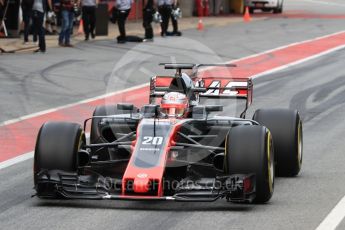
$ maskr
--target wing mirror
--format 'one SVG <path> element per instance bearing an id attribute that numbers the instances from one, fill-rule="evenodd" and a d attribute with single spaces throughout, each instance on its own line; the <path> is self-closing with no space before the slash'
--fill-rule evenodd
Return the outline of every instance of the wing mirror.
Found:
<path id="1" fill-rule="evenodd" d="M 150 118 L 157 117 L 159 113 L 159 105 L 155 105 L 151 104 L 150 105 L 146 105 L 142 107 L 142 112 L 144 117 L 146 118 Z"/>

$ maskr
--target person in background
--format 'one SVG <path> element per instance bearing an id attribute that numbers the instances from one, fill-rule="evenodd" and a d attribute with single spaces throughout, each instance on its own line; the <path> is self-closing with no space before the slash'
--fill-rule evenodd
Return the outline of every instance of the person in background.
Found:
<path id="1" fill-rule="evenodd" d="M 59 36 L 59 46 L 68 47 L 73 47 L 73 46 L 70 42 L 70 38 L 71 32 L 73 28 L 74 10 L 74 1 L 72 0 L 61 0 L 61 6 L 60 4 L 62 21 L 61 28 L 61 30 Z"/>
<path id="2" fill-rule="evenodd" d="M 154 34 L 153 33 L 153 29 L 152 25 L 155 2 L 154 0 L 143 0 L 143 26 L 145 30 L 145 37 L 143 41 L 145 42 L 149 41 L 153 41 Z"/>
<path id="3" fill-rule="evenodd" d="M 45 28 L 47 33 L 47 34 L 54 35 L 58 34 L 56 25 L 57 23 L 57 17 L 55 12 L 54 11 L 55 4 L 54 0 L 52 0 L 53 8 L 51 11 L 46 14 Z"/>
<path id="4" fill-rule="evenodd" d="M 214 8 L 213 6 L 214 10 L 214 15 L 216 16 L 221 14 L 222 12 L 221 8 L 222 9 L 223 0 L 214 0 Z"/>
<path id="5" fill-rule="evenodd" d="M 32 0 L 22 0 L 21 3 L 22 14 L 24 26 L 24 40 L 23 44 L 27 44 L 29 41 L 30 23 L 31 18 L 32 14 L 32 9 L 34 1 Z M 37 34 L 34 38 L 33 42 L 36 42 L 37 40 Z"/>
<path id="6" fill-rule="evenodd" d="M 2 22 L 3 18 L 3 12 L 4 4 L 4 0 L 0 0 L 0 24 Z M 0 29 L 1 27 L 3 25 L 0 25 Z"/>
<path id="7" fill-rule="evenodd" d="M 161 27 L 161 36 L 164 37 L 167 35 L 167 31 L 169 23 L 169 20 L 171 16 L 172 10 L 172 5 L 175 4 L 175 0 L 158 0 L 158 10 L 162 18 Z"/>
<path id="8" fill-rule="evenodd" d="M 120 43 L 126 43 L 126 37 L 125 24 L 127 19 L 130 12 L 133 1 L 134 0 L 116 0 L 116 10 L 118 27 L 120 35 L 117 38 L 117 42 Z"/>
<path id="9" fill-rule="evenodd" d="M 3 16 L 4 13 L 3 12 L 4 4 L 4 0 L 0 0 L 0 32 L 2 31 L 2 27 L 3 25 L 2 24 L 4 14 Z"/>
<path id="10" fill-rule="evenodd" d="M 96 8 L 99 2 L 99 0 L 81 0 L 82 10 L 82 17 L 84 25 L 85 41 L 89 40 L 89 37 L 91 33 L 91 38 L 93 39 L 95 38 L 95 34 L 96 14 Z"/>
<path id="11" fill-rule="evenodd" d="M 171 13 L 171 19 L 173 27 L 173 31 L 171 35 L 176 36 L 180 36 L 183 34 L 179 31 L 178 30 L 178 21 L 176 17 Z M 176 10 L 176 9 L 178 6 L 178 0 L 174 0 L 176 1 L 173 1 L 173 3 L 171 7 L 172 7 L 172 10 Z"/>
<path id="12" fill-rule="evenodd" d="M 53 12 L 55 13 L 56 17 L 56 23 L 55 28 L 57 28 L 59 24 L 60 26 L 61 24 L 61 0 L 52 0 L 53 6 Z"/>
<path id="13" fill-rule="evenodd" d="M 32 10 L 32 16 L 34 31 L 38 36 L 39 38 L 39 49 L 33 52 L 38 52 L 45 53 L 46 51 L 45 34 L 45 30 L 43 26 L 44 16 L 47 11 L 49 5 L 50 10 L 51 8 L 52 10 L 52 4 L 51 0 L 34 0 Z"/>

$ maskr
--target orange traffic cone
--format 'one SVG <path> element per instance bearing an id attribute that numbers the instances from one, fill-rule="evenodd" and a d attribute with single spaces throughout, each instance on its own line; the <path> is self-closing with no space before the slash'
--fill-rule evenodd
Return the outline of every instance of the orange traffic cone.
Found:
<path id="1" fill-rule="evenodd" d="M 250 11 L 249 13 L 249 9 L 248 5 L 245 9 L 245 13 L 243 18 L 244 22 L 250 22 L 251 20 Z"/>
<path id="2" fill-rule="evenodd" d="M 204 28 L 203 22 L 201 18 L 199 18 L 197 29 L 200 31 L 202 31 Z"/>
<path id="3" fill-rule="evenodd" d="M 77 34 L 80 35 L 84 34 L 83 21 L 83 19 L 81 19 L 79 25 Z"/>

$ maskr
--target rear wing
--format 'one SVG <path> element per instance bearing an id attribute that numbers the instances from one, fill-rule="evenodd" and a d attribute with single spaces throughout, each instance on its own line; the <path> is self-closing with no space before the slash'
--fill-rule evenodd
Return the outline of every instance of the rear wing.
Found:
<path id="1" fill-rule="evenodd" d="M 191 82 L 193 84 L 193 88 L 188 89 L 193 92 L 186 92 L 187 89 L 184 86 L 173 89 L 172 90 L 170 86 L 175 76 L 156 76 L 151 78 L 150 87 L 150 104 L 156 103 L 156 98 L 162 98 L 166 92 L 178 92 L 186 94 L 195 94 L 195 99 L 204 97 L 208 98 L 221 99 L 241 99 L 246 100 L 245 109 L 241 114 L 241 118 L 244 118 L 247 110 L 252 103 L 253 91 L 253 84 L 251 79 L 239 78 L 221 78 L 217 79 L 216 77 L 209 78 L 195 79 Z M 182 80 L 180 84 L 185 84 Z"/>
<path id="2" fill-rule="evenodd" d="M 252 103 L 253 89 L 252 79 L 224 77 L 218 76 L 217 72 L 215 68 L 222 67 L 236 67 L 236 65 L 230 64 L 201 64 L 179 63 L 162 63 L 159 65 L 164 65 L 165 69 L 175 69 L 177 73 L 173 76 L 155 76 L 151 78 L 150 85 L 150 104 L 156 104 L 156 98 L 161 98 L 166 92 L 178 92 L 186 94 L 192 104 L 193 101 L 198 102 L 201 97 L 220 99 L 242 99 L 246 100 L 246 105 L 244 110 L 241 114 L 241 118 L 245 118 L 246 112 L 248 108 Z M 205 72 L 202 77 L 197 77 L 198 67 L 209 67 L 208 71 L 212 71 L 212 74 Z M 192 70 L 191 77 L 181 71 L 184 69 Z"/>

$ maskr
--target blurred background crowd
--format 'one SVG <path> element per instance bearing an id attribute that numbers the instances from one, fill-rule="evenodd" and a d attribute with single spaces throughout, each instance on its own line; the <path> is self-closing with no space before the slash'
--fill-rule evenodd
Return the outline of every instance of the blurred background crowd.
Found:
<path id="1" fill-rule="evenodd" d="M 159 23 L 161 27 L 160 35 L 163 37 L 168 36 L 181 36 L 182 34 L 178 29 L 178 19 L 182 17 L 182 11 L 185 16 L 199 16 L 199 17 L 223 14 L 232 12 L 237 13 L 241 11 L 239 2 L 244 2 L 240 0 L 152 0 L 0 0 L 0 37 L 17 37 L 23 34 L 23 43 L 37 43 L 38 47 L 37 52 L 45 52 L 46 48 L 45 43 L 45 35 L 58 35 L 58 41 L 59 46 L 68 47 L 74 47 L 71 43 L 71 36 L 74 26 L 79 27 L 78 31 L 83 33 L 86 41 L 93 39 L 98 35 L 107 35 L 109 21 L 117 25 L 119 34 L 116 38 L 117 43 L 136 42 L 152 42 L 154 34 L 153 32 L 152 23 Z M 142 20 L 144 37 L 130 36 L 126 34 L 126 20 Z M 172 25 L 172 31 L 168 31 L 170 22 Z M 31 40 L 30 38 L 31 33 L 33 35 Z"/>

